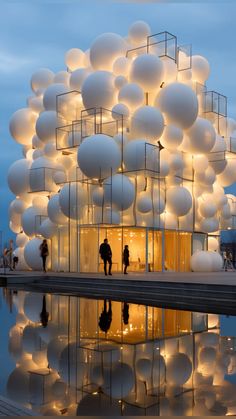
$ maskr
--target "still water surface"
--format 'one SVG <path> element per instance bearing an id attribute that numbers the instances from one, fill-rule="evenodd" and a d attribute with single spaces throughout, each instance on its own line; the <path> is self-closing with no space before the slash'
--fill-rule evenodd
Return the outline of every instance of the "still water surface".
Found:
<path id="1" fill-rule="evenodd" d="M 198 416 L 203 415 L 236 415 L 236 322 L 234 317 L 157 308 L 129 303 L 88 299 L 77 297 L 0 289 L 0 311 L 2 322 L 0 333 L 1 343 L 0 366 L 0 393 L 41 415 L 51 416 L 92 415 L 97 416 L 110 415 L 155 415 L 159 416 L 172 415 Z"/>

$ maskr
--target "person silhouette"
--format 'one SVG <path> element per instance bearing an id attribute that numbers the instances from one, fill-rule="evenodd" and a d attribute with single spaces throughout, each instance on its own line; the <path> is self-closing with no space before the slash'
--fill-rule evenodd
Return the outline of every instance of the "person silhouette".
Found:
<path id="1" fill-rule="evenodd" d="M 106 333 L 109 329 L 112 321 L 112 305 L 110 299 L 109 302 L 109 306 L 107 311 L 107 301 L 108 300 L 104 299 L 104 305 L 103 310 L 99 318 L 99 326 L 102 331 Z"/>
<path id="2" fill-rule="evenodd" d="M 48 246 L 47 241 L 48 240 L 44 239 L 39 248 L 40 252 L 40 255 L 42 259 L 43 265 L 43 271 L 46 272 L 46 261 L 47 257 L 49 254 Z"/>
<path id="3" fill-rule="evenodd" d="M 108 244 L 108 240 L 109 239 L 105 238 L 103 243 L 100 246 L 99 251 L 102 261 L 103 259 L 104 265 L 104 272 L 106 276 L 107 274 L 107 261 L 109 265 L 109 275 L 112 275 L 111 271 L 112 263 L 112 253 L 110 245 Z"/>
<path id="4" fill-rule="evenodd" d="M 49 315 L 49 312 L 47 312 L 46 305 L 46 297 L 47 296 L 43 295 L 43 299 L 42 310 L 40 314 L 40 318 L 42 326 L 45 328 L 47 327 Z"/>
<path id="5" fill-rule="evenodd" d="M 129 265 L 129 250 L 128 245 L 125 245 L 124 247 L 123 254 L 123 258 L 124 270 L 124 274 L 128 274 L 127 272 L 127 268 Z"/>
<path id="6" fill-rule="evenodd" d="M 122 315 L 123 321 L 125 325 L 128 325 L 129 321 L 129 304 L 125 302 L 123 304 Z"/>

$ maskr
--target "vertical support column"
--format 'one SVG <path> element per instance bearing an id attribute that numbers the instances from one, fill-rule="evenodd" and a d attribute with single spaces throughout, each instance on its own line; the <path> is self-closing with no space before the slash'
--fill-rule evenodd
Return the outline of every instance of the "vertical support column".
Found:
<path id="1" fill-rule="evenodd" d="M 162 272 L 166 271 L 165 270 L 165 237 L 164 228 L 162 231 Z"/>
<path id="2" fill-rule="evenodd" d="M 148 234 L 149 230 L 150 229 L 146 228 L 146 250 L 145 255 L 146 253 L 145 267 L 145 271 L 147 274 L 148 270 Z"/>

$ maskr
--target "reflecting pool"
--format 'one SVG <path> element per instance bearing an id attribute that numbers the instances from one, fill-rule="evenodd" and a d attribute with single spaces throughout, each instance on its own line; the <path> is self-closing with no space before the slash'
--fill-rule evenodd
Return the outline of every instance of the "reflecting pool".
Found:
<path id="1" fill-rule="evenodd" d="M 99 300 L 53 294 L 47 294 L 1 289 L 0 308 L 2 323 L 0 334 L 1 342 L 0 369 L 1 369 L 0 390 L 1 394 L 31 409 L 39 415 L 51 416 L 56 415 L 70 416 L 75 415 L 107 416 L 118 415 L 155 415 L 159 416 L 174 415 L 196 416 L 205 415 L 236 415 L 236 322 L 233 316 L 188 312 L 107 300 Z"/>

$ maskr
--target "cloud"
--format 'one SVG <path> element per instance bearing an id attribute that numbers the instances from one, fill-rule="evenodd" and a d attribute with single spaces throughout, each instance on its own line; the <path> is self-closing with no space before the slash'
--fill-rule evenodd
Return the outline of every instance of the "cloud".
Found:
<path id="1" fill-rule="evenodd" d="M 19 56 L 14 55 L 10 53 L 4 51 L 0 51 L 0 72 L 6 73 L 10 73 L 18 71 L 18 70 L 23 68 L 28 65 L 33 63 L 35 60 L 29 57 Z"/>

